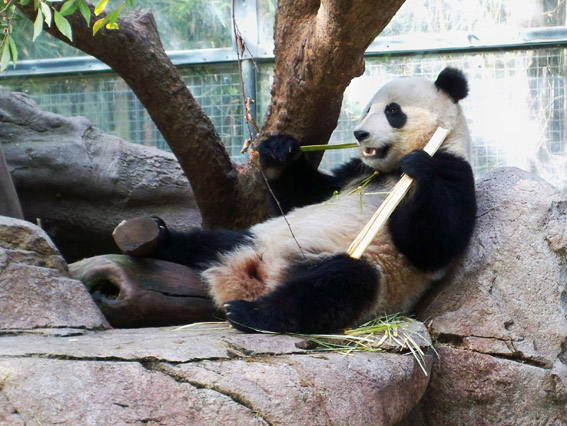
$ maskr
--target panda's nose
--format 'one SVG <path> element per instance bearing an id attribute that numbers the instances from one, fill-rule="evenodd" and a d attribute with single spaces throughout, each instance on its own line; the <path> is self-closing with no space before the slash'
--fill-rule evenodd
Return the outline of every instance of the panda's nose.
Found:
<path id="1" fill-rule="evenodd" d="M 361 130 L 357 130 L 353 132 L 355 137 L 359 142 L 361 142 L 369 137 L 369 132 Z"/>

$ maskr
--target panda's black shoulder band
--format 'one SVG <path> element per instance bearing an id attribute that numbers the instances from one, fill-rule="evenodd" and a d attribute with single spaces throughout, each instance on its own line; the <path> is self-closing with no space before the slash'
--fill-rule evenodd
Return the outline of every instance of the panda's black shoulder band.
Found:
<path id="1" fill-rule="evenodd" d="M 461 70 L 447 66 L 439 75 L 435 83 L 436 87 L 449 95 L 456 104 L 460 100 L 465 98 L 468 94 L 469 89 L 467 80 L 464 74 Z"/>

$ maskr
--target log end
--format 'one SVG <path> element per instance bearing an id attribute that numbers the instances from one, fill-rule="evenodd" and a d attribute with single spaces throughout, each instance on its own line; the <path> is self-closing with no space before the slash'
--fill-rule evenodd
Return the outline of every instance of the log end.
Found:
<path id="1" fill-rule="evenodd" d="M 142 257 L 143 256 L 150 256 L 157 248 L 160 232 L 160 225 L 155 219 L 149 216 L 145 216 L 123 221 L 114 229 L 112 234 L 114 241 L 123 254 Z"/>

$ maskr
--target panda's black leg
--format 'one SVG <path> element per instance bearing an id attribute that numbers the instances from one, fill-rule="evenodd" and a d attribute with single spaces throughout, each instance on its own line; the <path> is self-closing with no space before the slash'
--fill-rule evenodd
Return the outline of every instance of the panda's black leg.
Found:
<path id="1" fill-rule="evenodd" d="M 197 228 L 189 231 L 177 231 L 168 228 L 162 219 L 155 217 L 145 217 L 131 220 L 120 225 L 116 228 L 113 234 L 115 241 L 123 253 L 141 257 L 150 257 L 185 265 L 197 269 L 206 268 L 208 264 L 217 260 L 220 254 L 229 251 L 239 245 L 251 244 L 250 234 L 248 230 L 238 231 L 224 230 L 220 229 L 214 230 L 205 230 Z"/>
<path id="2" fill-rule="evenodd" d="M 306 333 L 326 333 L 336 331 L 354 325 L 364 314 L 368 313 L 378 297 L 379 285 L 379 274 L 377 269 L 365 261 L 353 259 L 344 253 L 323 259 L 318 264 L 305 265 L 292 271 L 284 283 L 275 290 L 252 302 L 238 300 L 227 302 L 224 306 L 227 312 L 227 318 L 235 328 L 249 332 L 262 331 Z"/>

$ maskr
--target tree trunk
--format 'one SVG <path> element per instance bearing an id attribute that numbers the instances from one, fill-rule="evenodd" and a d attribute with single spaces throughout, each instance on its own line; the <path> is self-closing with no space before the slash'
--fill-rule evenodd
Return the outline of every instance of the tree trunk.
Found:
<path id="1" fill-rule="evenodd" d="M 238 168 L 232 163 L 211 122 L 194 99 L 163 49 L 152 14 L 148 11 L 135 11 L 128 16 L 119 18 L 119 30 L 102 29 L 95 37 L 77 10 L 73 15 L 67 17 L 73 29 L 73 43 L 64 37 L 55 27 L 44 27 L 44 31 L 106 63 L 126 81 L 146 109 L 175 155 L 191 184 L 206 227 L 243 228 L 267 218 L 269 214 L 266 189 L 256 167 L 250 163 Z M 278 133 L 289 134 L 307 143 L 327 143 L 337 123 L 344 90 L 353 78 L 364 71 L 363 54 L 370 43 L 380 32 L 402 4 L 404 0 L 302 0 L 280 0 L 276 11 L 274 84 L 272 91 L 272 102 L 268 109 L 262 131 L 262 137 Z M 27 7 L 18 3 L 18 8 L 32 21 L 36 16 L 32 1 Z M 313 156 L 316 163 L 320 158 L 321 154 Z"/>

